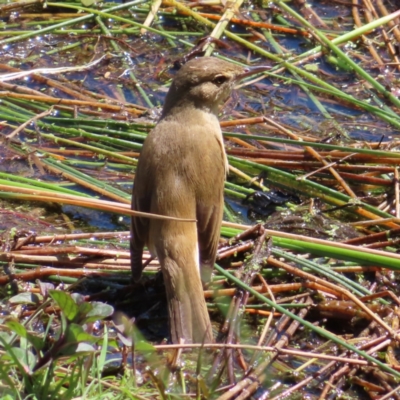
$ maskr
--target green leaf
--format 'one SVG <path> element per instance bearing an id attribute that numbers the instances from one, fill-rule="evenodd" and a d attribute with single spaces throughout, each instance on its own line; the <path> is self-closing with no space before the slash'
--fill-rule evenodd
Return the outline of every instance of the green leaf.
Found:
<path id="1" fill-rule="evenodd" d="M 15 337 L 7 332 L 0 332 L 0 349 L 1 347 L 1 342 L 2 342 L 9 344 L 13 339 Z"/>
<path id="2" fill-rule="evenodd" d="M 85 320 L 88 313 L 90 313 L 93 308 L 92 304 L 88 302 L 84 302 L 79 304 L 79 322 L 83 321 Z"/>
<path id="3" fill-rule="evenodd" d="M 70 356 L 68 360 L 68 363 L 72 363 L 74 360 L 83 356 L 86 354 L 93 353 L 96 349 L 91 345 L 87 343 L 83 343 L 75 344 L 77 343 L 73 344 L 70 344 L 63 347 L 61 352 L 60 353 L 61 355 L 66 356 Z"/>
<path id="4" fill-rule="evenodd" d="M 86 322 L 92 322 L 97 320 L 106 318 L 112 315 L 114 311 L 113 307 L 107 304 L 100 302 L 93 302 L 91 303 L 92 307 L 91 311 L 87 313 L 87 320 L 84 321 Z"/>
<path id="5" fill-rule="evenodd" d="M 44 339 L 43 339 L 28 332 L 26 340 L 27 339 L 35 349 L 38 352 L 42 350 L 44 346 Z"/>
<path id="6" fill-rule="evenodd" d="M 140 341 L 136 343 L 135 344 L 135 349 L 136 351 L 149 352 L 156 352 L 156 350 L 153 345 L 146 341 Z"/>
<path id="7" fill-rule="evenodd" d="M 0 399 L 3 400 L 13 400 L 16 398 L 14 397 L 13 397 L 8 394 L 4 396 Z"/>
<path id="8" fill-rule="evenodd" d="M 77 354 L 78 353 L 82 352 L 94 352 L 95 350 L 95 348 L 91 345 L 87 343 L 79 343 L 76 349 Z"/>
<path id="9" fill-rule="evenodd" d="M 71 323 L 68 327 L 66 334 L 66 343 L 62 347 L 59 352 L 60 355 L 74 355 L 78 352 L 91 352 L 95 350 L 91 345 L 85 342 L 96 342 L 98 339 L 84 331 L 81 325 Z"/>
<path id="10" fill-rule="evenodd" d="M 101 351 L 98 357 L 98 367 L 100 371 L 103 371 L 105 367 L 106 363 L 107 352 L 108 346 L 108 330 L 106 324 L 104 327 L 103 338 L 103 340 L 101 346 Z"/>
<path id="11" fill-rule="evenodd" d="M 26 293 L 21 293 L 17 295 L 12 297 L 9 299 L 9 303 L 14 304 L 38 304 L 42 300 L 42 296 L 38 296 L 37 294 L 29 292 L 24 292 Z"/>
<path id="12" fill-rule="evenodd" d="M 28 333 L 26 329 L 23 325 L 18 322 L 14 320 L 11 320 L 6 322 L 6 326 L 20 337 L 27 338 Z"/>
<path id="13" fill-rule="evenodd" d="M 147 354 L 147 357 L 149 357 L 147 353 L 156 354 L 156 350 L 152 344 L 148 342 L 138 328 L 133 324 L 132 327 L 132 331 L 131 336 L 133 339 L 135 350 L 135 351 L 139 351 Z M 148 358 L 149 362 L 150 358 Z"/>
<path id="14" fill-rule="evenodd" d="M 70 321 L 73 321 L 78 314 L 79 310 L 78 306 L 69 294 L 62 291 L 53 290 L 49 290 L 49 294 L 61 309 L 66 318 Z"/>
<path id="15" fill-rule="evenodd" d="M 19 362 L 20 364 L 24 369 L 25 373 L 26 373 L 30 374 L 33 367 L 36 363 L 36 358 L 33 353 L 28 350 L 20 348 L 14 347 L 13 347 L 9 349 L 9 352 L 12 352 L 15 357 Z M 8 359 L 13 360 L 13 358 L 10 353 L 6 353 L 3 357 L 3 359 Z"/>
<path id="16" fill-rule="evenodd" d="M 11 320 L 6 322 L 6 326 L 12 331 L 20 337 L 24 338 L 34 347 L 36 351 L 41 351 L 44 345 L 44 341 L 41 338 L 31 334 L 27 330 L 24 326 L 17 321 L 13 320 Z"/>
<path id="17" fill-rule="evenodd" d="M 73 323 L 68 326 L 67 330 L 66 335 L 67 342 L 74 342 L 79 343 L 84 341 L 95 342 L 97 341 L 97 338 L 96 338 L 92 335 L 84 331 L 84 330 L 81 325 L 75 324 Z"/>

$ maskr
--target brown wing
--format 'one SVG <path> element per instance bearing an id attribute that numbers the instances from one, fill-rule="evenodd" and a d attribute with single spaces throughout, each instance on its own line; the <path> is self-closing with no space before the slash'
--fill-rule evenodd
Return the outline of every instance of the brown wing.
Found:
<path id="1" fill-rule="evenodd" d="M 201 276 L 203 283 L 209 282 L 214 264 L 220 236 L 220 231 L 223 214 L 224 198 L 223 194 L 226 171 L 227 166 L 225 153 L 222 141 L 222 137 L 216 136 L 207 139 L 205 145 L 209 149 L 212 162 L 203 162 L 204 166 L 209 166 L 210 170 L 204 170 L 203 175 L 206 181 L 202 184 L 207 188 L 207 196 L 197 203 L 197 222 Z M 220 126 L 215 130 L 218 132 Z"/>
<path id="2" fill-rule="evenodd" d="M 144 246 L 147 244 L 149 228 L 149 218 L 131 217 L 131 239 L 130 244 L 132 277 L 134 281 L 138 281 L 141 276 L 143 268 L 142 258 Z M 137 169 L 133 188 L 131 209 L 134 210 L 144 212 L 150 212 L 151 194 L 151 184 L 149 184 L 149 179 L 148 162 L 149 158 L 146 153 L 146 146 L 144 146 L 141 155 Z"/>
<path id="3" fill-rule="evenodd" d="M 220 236 L 220 230 L 223 212 L 223 196 L 219 206 L 206 207 L 201 205 L 197 207 L 198 233 L 200 264 L 200 272 L 203 283 L 206 283 L 210 281 L 215 259 Z"/>
<path id="4" fill-rule="evenodd" d="M 131 239 L 130 243 L 131 263 L 132 277 L 134 281 L 140 280 L 143 268 L 142 260 L 143 250 L 146 243 L 146 238 L 148 230 L 148 220 L 143 218 L 133 217 L 131 219 Z M 132 210 L 142 211 L 146 212 L 147 211 L 146 207 L 139 206 L 142 205 L 148 204 L 144 198 L 137 200 L 133 193 L 132 204 Z"/>

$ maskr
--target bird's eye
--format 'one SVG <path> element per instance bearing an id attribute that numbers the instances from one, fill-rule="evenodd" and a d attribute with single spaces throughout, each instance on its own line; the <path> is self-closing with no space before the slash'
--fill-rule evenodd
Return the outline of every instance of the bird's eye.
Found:
<path id="1" fill-rule="evenodd" d="M 220 86 L 225 83 L 228 79 L 229 78 L 223 75 L 220 75 L 218 76 L 213 79 L 213 83 L 218 86 Z"/>

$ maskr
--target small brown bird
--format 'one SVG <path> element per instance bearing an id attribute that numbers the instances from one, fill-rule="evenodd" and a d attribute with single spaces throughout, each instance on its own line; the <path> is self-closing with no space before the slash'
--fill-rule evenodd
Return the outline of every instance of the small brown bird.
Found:
<path id="1" fill-rule="evenodd" d="M 131 263 L 133 280 L 139 280 L 143 269 L 142 258 L 143 249 L 146 244 L 152 255 L 158 257 L 166 286 L 171 337 L 173 343 L 179 343 L 181 338 L 186 342 L 208 343 L 214 341 L 201 283 L 210 279 L 218 244 L 223 213 L 223 198 L 224 182 L 228 167 L 221 130 L 217 116 L 219 107 L 229 96 L 233 87 L 240 79 L 253 73 L 244 68 L 213 57 L 205 57 L 187 62 L 177 73 L 166 97 L 161 119 L 145 140 L 137 168 L 132 197 L 132 210 L 141 211 L 182 218 L 195 219 L 198 223 L 132 217 L 131 232 Z"/>

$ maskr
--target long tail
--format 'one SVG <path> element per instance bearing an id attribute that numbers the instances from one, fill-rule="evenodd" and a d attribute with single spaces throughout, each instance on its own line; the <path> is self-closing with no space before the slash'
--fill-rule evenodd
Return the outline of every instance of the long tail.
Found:
<path id="1" fill-rule="evenodd" d="M 209 343 L 213 342 L 213 337 L 211 323 L 205 301 L 203 289 L 198 271 L 188 268 L 188 264 L 184 269 L 180 268 L 175 260 L 168 258 L 163 261 L 163 273 L 167 293 L 171 336 L 172 342 L 179 343 L 180 339 L 184 339 L 185 343 Z"/>

